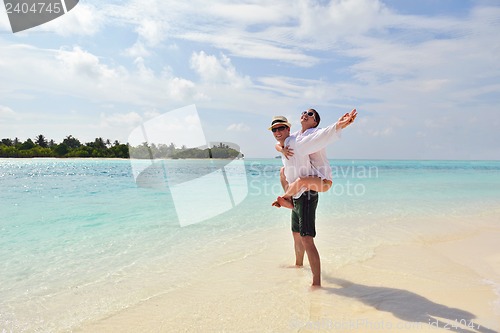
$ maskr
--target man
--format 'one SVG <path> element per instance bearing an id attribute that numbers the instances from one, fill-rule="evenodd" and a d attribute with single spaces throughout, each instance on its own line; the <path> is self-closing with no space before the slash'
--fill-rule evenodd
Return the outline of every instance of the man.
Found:
<path id="1" fill-rule="evenodd" d="M 280 143 L 282 147 L 288 147 L 293 150 L 294 154 L 288 158 L 282 157 L 286 181 L 290 184 L 301 177 L 319 176 L 318 171 L 313 168 L 311 164 L 309 155 L 324 148 L 331 142 L 340 136 L 340 131 L 353 122 L 357 114 L 355 108 L 349 113 L 344 114 L 336 123 L 304 136 L 295 137 L 290 135 L 290 128 L 291 126 L 286 117 L 280 116 L 274 117 L 270 127 L 276 140 Z M 315 225 L 315 216 L 318 200 L 318 192 L 303 188 L 293 196 L 293 207 L 291 217 L 292 231 L 294 242 L 296 260 L 295 264 L 299 267 L 303 266 L 304 251 L 306 253 L 310 264 L 313 277 L 312 287 L 321 287 L 321 272 L 320 257 L 314 242 L 314 238 L 316 234 Z"/>

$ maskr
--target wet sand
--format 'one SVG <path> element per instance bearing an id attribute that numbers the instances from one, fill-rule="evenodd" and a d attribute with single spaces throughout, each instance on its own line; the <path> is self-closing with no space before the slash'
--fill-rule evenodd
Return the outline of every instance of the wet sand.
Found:
<path id="1" fill-rule="evenodd" d="M 288 268 L 293 258 L 291 237 L 287 228 L 280 228 L 272 236 L 264 236 L 257 233 L 250 235 L 246 241 L 253 242 L 262 249 L 244 258 L 232 258 L 228 252 L 213 254 L 227 257 L 223 264 L 209 268 L 193 278 L 187 285 L 152 298 L 100 320 L 83 325 L 76 331 L 87 332 L 287 332 L 311 332 L 315 331 L 358 332 L 496 332 L 500 330 L 500 227 L 484 226 L 473 231 L 450 233 L 445 236 L 434 237 L 430 231 L 428 236 L 399 244 L 378 246 L 368 259 L 339 266 L 333 264 L 329 257 L 337 255 L 331 252 L 330 239 L 317 237 L 317 243 L 322 259 L 322 289 L 310 290 L 311 275 L 307 262 L 305 268 Z M 226 247 L 231 249 L 231 240 Z"/>

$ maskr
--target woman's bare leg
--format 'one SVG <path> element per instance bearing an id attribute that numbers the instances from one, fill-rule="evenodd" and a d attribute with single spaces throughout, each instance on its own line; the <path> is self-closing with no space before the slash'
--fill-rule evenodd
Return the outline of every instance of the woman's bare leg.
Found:
<path id="1" fill-rule="evenodd" d="M 284 207 L 288 208 L 293 209 L 293 205 L 292 196 L 299 192 L 303 187 L 307 190 L 311 190 L 319 192 L 325 192 L 329 190 L 332 185 L 332 181 L 322 179 L 318 177 L 306 177 L 297 179 L 294 183 L 289 184 L 288 188 L 283 196 L 278 197 L 276 201 L 273 204 L 273 206 L 280 207 Z"/>
<path id="2" fill-rule="evenodd" d="M 318 177 L 306 177 L 298 179 L 294 182 L 289 185 L 288 188 L 283 196 L 286 199 L 290 198 L 297 193 L 303 188 L 307 188 L 305 189 L 319 192 L 325 192 L 329 190 L 332 186 L 332 182 L 328 180 L 324 180 Z"/>

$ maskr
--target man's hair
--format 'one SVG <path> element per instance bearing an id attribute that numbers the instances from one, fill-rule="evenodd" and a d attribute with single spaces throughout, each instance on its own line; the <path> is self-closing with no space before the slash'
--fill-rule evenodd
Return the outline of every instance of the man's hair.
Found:
<path id="1" fill-rule="evenodd" d="M 321 119 L 319 113 L 314 109 L 309 109 L 309 110 L 314 112 L 315 114 L 315 120 L 317 124 L 312 128 L 316 128 L 319 124 Z"/>

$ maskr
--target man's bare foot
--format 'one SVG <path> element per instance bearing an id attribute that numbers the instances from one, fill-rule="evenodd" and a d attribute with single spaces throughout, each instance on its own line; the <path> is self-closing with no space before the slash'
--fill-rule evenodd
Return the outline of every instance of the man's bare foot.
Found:
<path id="1" fill-rule="evenodd" d="M 279 267 L 284 268 L 302 268 L 305 266 L 301 265 L 282 265 Z"/>
<path id="2" fill-rule="evenodd" d="M 318 290 L 322 288 L 321 285 L 314 285 L 314 284 L 310 286 L 309 290 L 312 291 Z"/>
<path id="3" fill-rule="evenodd" d="M 273 202 L 272 205 L 273 206 L 279 208 L 282 206 L 278 203 L 278 200 L 277 200 Z"/>
<path id="4" fill-rule="evenodd" d="M 277 199 L 278 204 L 282 207 L 284 207 L 288 208 L 293 209 L 294 207 L 292 200 L 288 199 L 286 199 L 283 197 L 279 196 Z"/>

